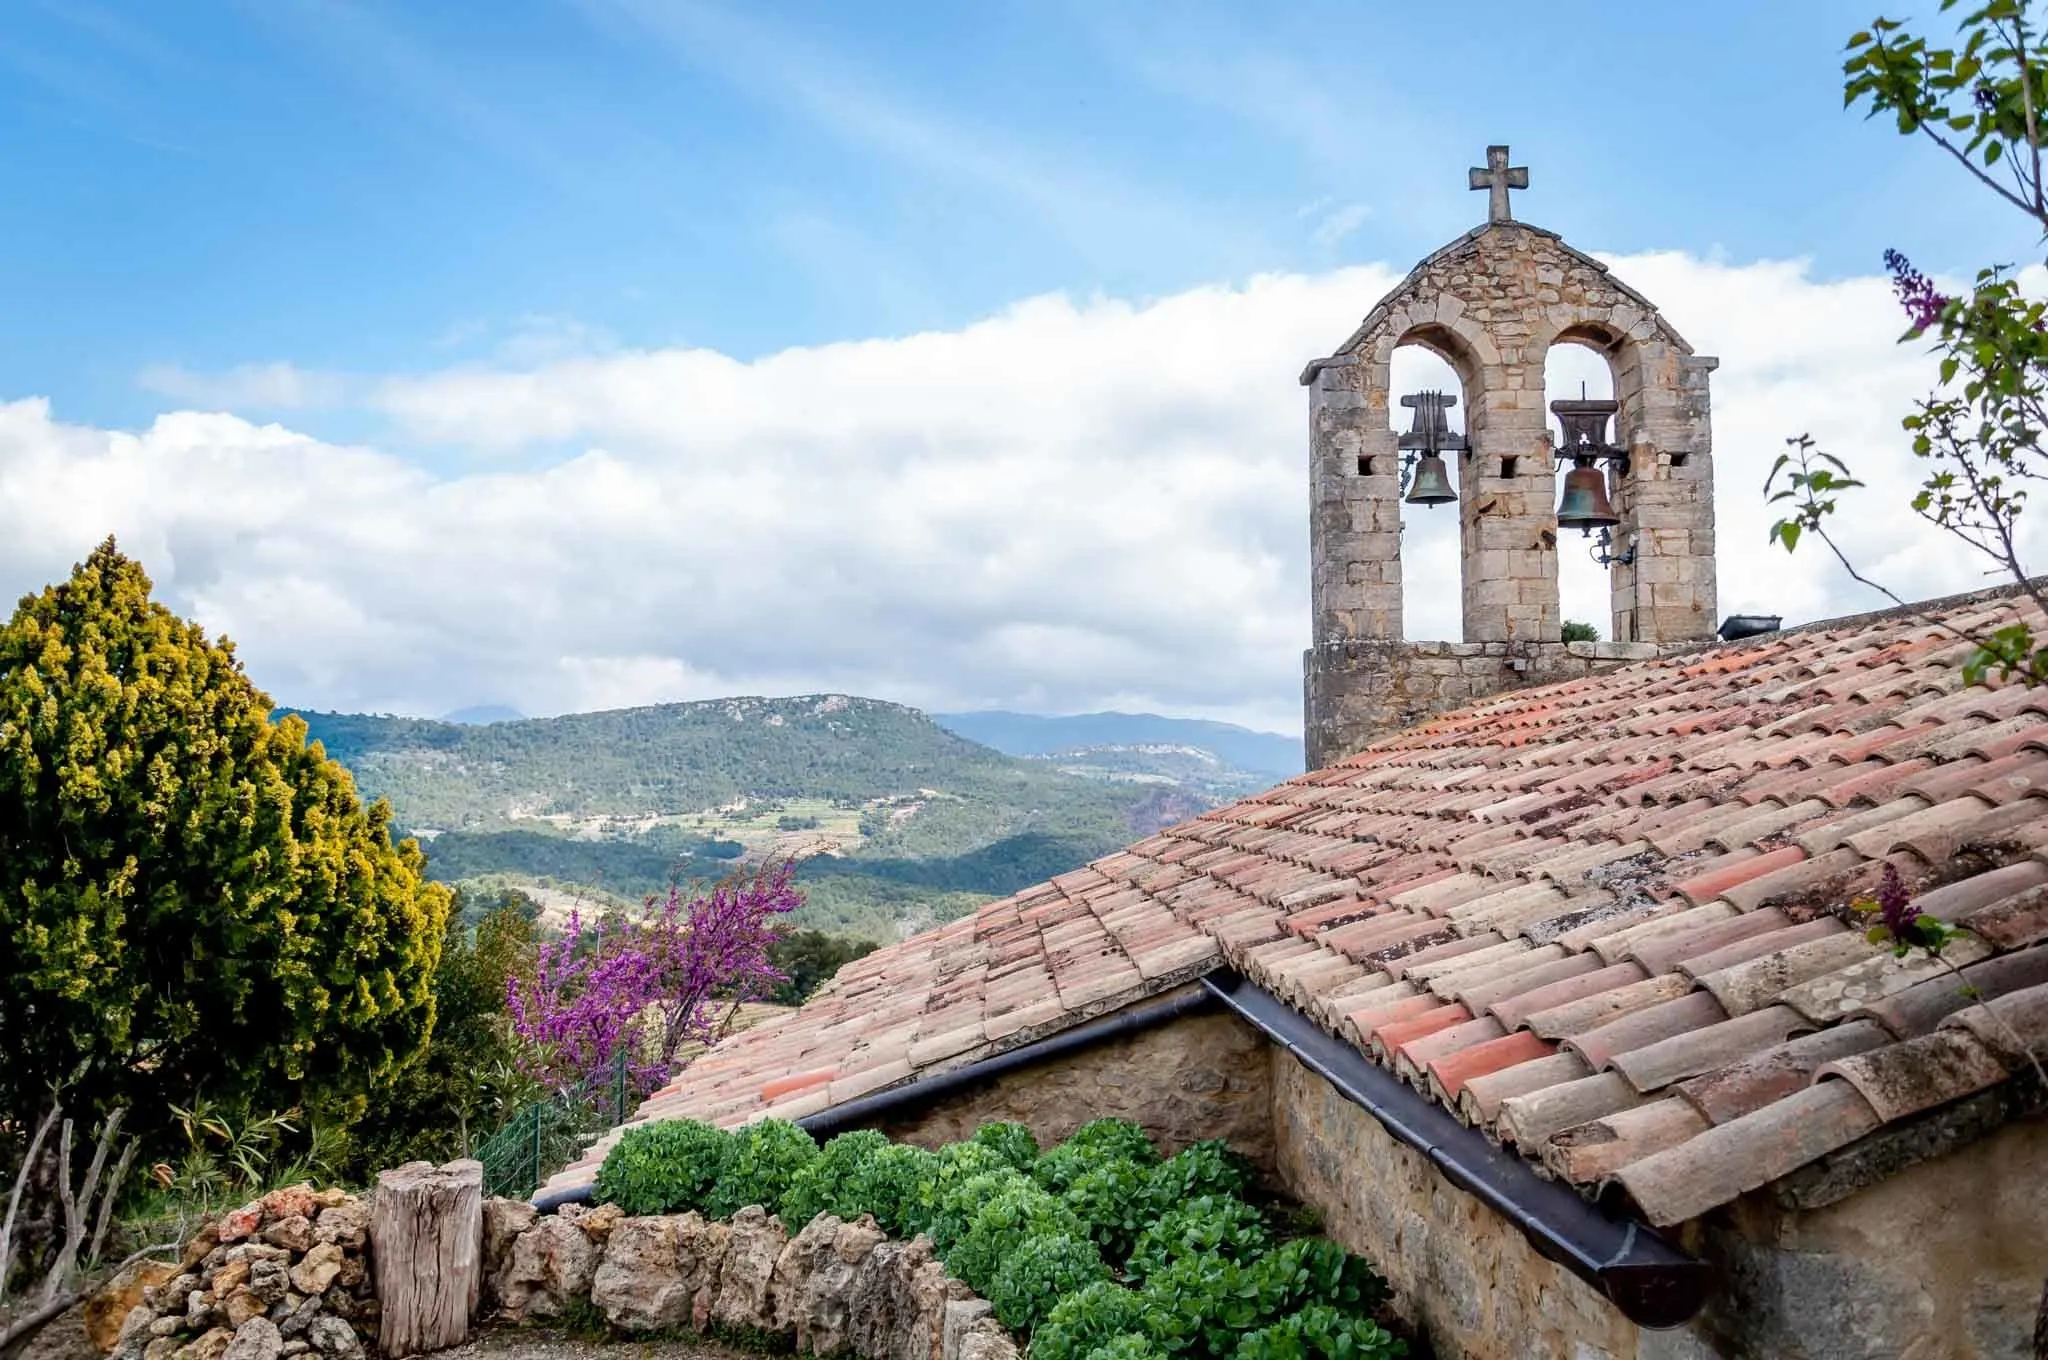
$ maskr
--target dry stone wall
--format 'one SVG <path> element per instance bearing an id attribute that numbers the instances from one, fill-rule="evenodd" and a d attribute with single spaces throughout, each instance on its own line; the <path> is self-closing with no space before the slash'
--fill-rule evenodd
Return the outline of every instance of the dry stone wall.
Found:
<path id="1" fill-rule="evenodd" d="M 327 1360 L 359 1360 L 373 1347 L 379 1310 L 366 1260 L 370 1201 L 338 1191 L 299 1186 L 274 1191 L 203 1228 L 188 1242 L 175 1275 L 142 1288 L 139 1301 L 127 1312 L 113 1347 L 113 1360 L 286 1360 L 308 1354 Z"/>
<path id="2" fill-rule="evenodd" d="M 584 1299 L 613 1326 L 626 1333 L 732 1329 L 784 1337 L 807 1355 L 852 1355 L 874 1360 L 1018 1360 L 1018 1349 L 985 1302 L 945 1272 L 927 1239 L 889 1241 L 868 1216 L 851 1223 L 821 1214 L 793 1237 L 760 1207 L 743 1209 L 728 1224 L 693 1213 L 628 1218 L 615 1207 L 567 1206 L 545 1217 L 524 1201 L 492 1200 L 485 1205 L 486 1310 L 509 1322 L 556 1319 Z"/>

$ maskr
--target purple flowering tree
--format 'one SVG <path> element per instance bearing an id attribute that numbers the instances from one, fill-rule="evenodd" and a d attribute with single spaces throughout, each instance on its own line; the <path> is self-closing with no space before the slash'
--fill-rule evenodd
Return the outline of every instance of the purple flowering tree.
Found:
<path id="1" fill-rule="evenodd" d="M 507 1009 L 530 1074 L 555 1094 L 570 1095 L 606 1078 L 624 1056 L 631 1090 L 640 1095 L 666 1082 L 685 1044 L 714 1044 L 723 1036 L 738 1006 L 768 993 L 783 977 L 767 960 L 783 917 L 802 904 L 792 864 L 782 863 L 728 879 L 687 898 L 676 889 L 638 921 L 610 915 L 593 926 L 573 912 L 567 933 L 541 945 L 532 974 L 507 978 Z"/>
<path id="2" fill-rule="evenodd" d="M 2039 441 L 2048 427 L 2048 310 L 2022 293 L 2009 267 L 1985 268 L 1966 292 L 1946 293 L 1895 248 L 1883 258 L 1908 325 L 1902 342 L 1933 341 L 1939 385 L 1903 422 L 1912 450 L 1924 465 L 1923 481 L 1910 502 L 1913 512 L 1990 559 L 1996 568 L 2048 612 L 2048 591 L 2027 571 L 2017 528 L 2034 485 L 2048 476 Z M 1850 39 L 1844 68 L 1846 102 L 1892 118 L 1902 134 L 1928 139 L 2038 231 L 2048 231 L 2048 187 L 2042 165 L 2044 100 L 2048 94 L 2042 34 L 2029 0 L 1982 0 L 1962 10 L 1953 47 L 1936 46 L 1894 20 L 1879 19 Z M 1801 435 L 1775 463 L 1765 488 L 1768 498 L 1786 509 L 1769 538 L 1792 552 L 1806 536 L 1821 541 L 1853 578 L 1905 606 L 1897 594 L 1861 573 L 1828 524 L 1841 496 L 1862 486 L 1846 464 Z M 1977 645 L 1965 671 L 1972 682 L 1991 673 L 2032 684 L 2048 682 L 2048 649 L 2025 624 L 1982 634 L 1958 634 Z M 1959 0 L 1941 0 L 1940 12 L 1954 12 Z"/>
<path id="3" fill-rule="evenodd" d="M 647 1015 L 653 1035 L 656 1065 L 665 1081 L 682 1047 L 690 1043 L 713 1044 L 724 1033 L 740 1005 L 766 996 L 787 977 L 769 963 L 769 950 L 778 937 L 782 918 L 802 904 L 803 898 L 794 885 L 794 864 L 785 862 L 744 877 L 728 879 L 686 902 L 675 888 L 642 929 L 640 947 L 647 961 L 649 982 Z"/>

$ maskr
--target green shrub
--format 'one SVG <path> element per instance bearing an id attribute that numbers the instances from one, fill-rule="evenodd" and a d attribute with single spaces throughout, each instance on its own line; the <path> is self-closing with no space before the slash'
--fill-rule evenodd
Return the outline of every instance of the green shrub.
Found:
<path id="1" fill-rule="evenodd" d="M 1277 1316 L 1322 1303 L 1351 1311 L 1368 1311 L 1388 1297 L 1387 1283 L 1368 1262 L 1345 1251 L 1340 1245 L 1323 1238 L 1304 1238 L 1286 1242 L 1259 1259 L 1257 1266 L 1260 1287 L 1271 1312 Z"/>
<path id="2" fill-rule="evenodd" d="M 1164 1360 L 1164 1355 L 1146 1336 L 1136 1333 L 1122 1333 L 1089 1352 L 1084 1360 Z"/>
<path id="3" fill-rule="evenodd" d="M 1017 1183 L 1002 1189 L 970 1215 L 967 1231 L 941 1256 L 949 1272 L 986 1297 L 998 1269 L 1013 1249 L 1026 1238 L 1064 1233 L 1082 1239 L 1086 1231 L 1072 1213 L 1057 1199 L 1022 1177 Z"/>
<path id="4" fill-rule="evenodd" d="M 982 1172 L 953 1183 L 945 1192 L 926 1221 L 924 1230 L 942 1256 L 966 1234 L 976 1214 L 993 1199 L 1019 1186 L 1029 1186 L 1033 1183 L 1019 1171 L 1004 1165 L 1000 1169 Z"/>
<path id="5" fill-rule="evenodd" d="M 1206 1196 L 1241 1196 L 1254 1179 L 1250 1164 L 1220 1139 L 1196 1142 L 1152 1169 L 1148 1189 L 1155 1212 L 1162 1214 L 1198 1198 Z"/>
<path id="6" fill-rule="evenodd" d="M 980 1126 L 973 1137 L 972 1144 L 992 1149 L 1018 1170 L 1028 1170 L 1038 1157 L 1040 1150 L 1035 1137 L 1025 1125 L 1012 1122 L 994 1122 Z"/>
<path id="7" fill-rule="evenodd" d="M 1408 1354 L 1408 1346 L 1371 1319 L 1325 1305 L 1315 1303 L 1273 1324 L 1244 1334 L 1235 1353 L 1237 1360 L 1307 1360 L 1310 1356 L 1330 1360 L 1395 1360 Z"/>
<path id="8" fill-rule="evenodd" d="M 1135 1238 L 1154 1218 L 1149 1191 L 1148 1169 L 1127 1158 L 1118 1157 L 1097 1164 L 1074 1179 L 1060 1198 L 1073 1211 L 1107 1259 L 1119 1264 L 1129 1256 Z"/>
<path id="9" fill-rule="evenodd" d="M 891 1144 L 885 1136 L 869 1129 L 840 1134 L 828 1141 L 818 1155 L 806 1163 L 793 1178 L 784 1197 L 784 1226 L 793 1233 L 800 1231 L 819 1214 L 829 1212 L 843 1219 L 855 1218 L 866 1209 L 850 1194 L 867 1159 Z"/>
<path id="10" fill-rule="evenodd" d="M 1232 1355 L 1239 1335 L 1271 1321 L 1255 1277 L 1247 1268 L 1220 1254 L 1203 1253 L 1175 1258 L 1148 1276 L 1139 1294 L 1145 1333 L 1167 1354 L 1201 1360 Z"/>
<path id="11" fill-rule="evenodd" d="M 1085 1360 L 1120 1336 L 1142 1331 L 1142 1310 L 1137 1293 L 1107 1281 L 1098 1281 L 1055 1301 L 1031 1335 L 1030 1360 Z"/>
<path id="12" fill-rule="evenodd" d="M 760 1205 L 773 1214 L 782 1214 L 785 1197 L 798 1174 L 820 1154 L 812 1136 L 788 1120 L 764 1119 L 743 1127 L 732 1135 L 731 1155 L 711 1189 L 704 1212 L 711 1216 L 725 1219 L 748 1205 Z"/>
<path id="13" fill-rule="evenodd" d="M 1088 1149 L 1104 1156 L 1122 1156 L 1147 1166 L 1157 1164 L 1160 1159 L 1148 1136 L 1138 1124 L 1129 1120 L 1114 1118 L 1098 1118 L 1082 1125 L 1062 1145 Z"/>
<path id="14" fill-rule="evenodd" d="M 906 1144 L 890 1144 L 859 1157 L 846 1186 L 845 1200 L 851 1206 L 873 1215 L 885 1232 L 898 1237 L 912 1235 L 921 1228 L 926 1218 L 920 1202 L 923 1187 L 936 1181 L 937 1159 L 930 1151 Z"/>
<path id="15" fill-rule="evenodd" d="M 1268 1246 L 1269 1236 L 1259 1212 L 1238 1199 L 1206 1195 L 1162 1215 L 1137 1236 L 1125 1269 L 1132 1279 L 1145 1279 L 1174 1260 L 1195 1255 L 1215 1254 L 1237 1263 L 1249 1262 Z"/>
<path id="16" fill-rule="evenodd" d="M 933 1176 L 920 1187 L 917 1206 L 914 1216 L 919 1230 L 929 1233 L 944 1209 L 949 1196 L 967 1180 L 986 1173 L 1020 1174 L 1000 1152 L 979 1142 L 963 1141 L 942 1146 L 934 1155 Z M 954 1228 L 955 1235 L 965 1230 L 965 1220 L 961 1219 Z"/>
<path id="17" fill-rule="evenodd" d="M 1141 1128 L 1129 1120 L 1101 1118 L 1084 1123 L 1067 1140 L 1043 1153 L 1031 1169 L 1034 1177 L 1048 1190 L 1056 1194 L 1062 1193 L 1082 1174 L 1107 1160 L 1123 1158 L 1147 1168 L 1159 1162 L 1158 1154 Z"/>
<path id="18" fill-rule="evenodd" d="M 986 1294 L 999 1320 L 1014 1331 L 1029 1334 L 1060 1299 L 1087 1286 L 1107 1280 L 1109 1272 L 1095 1246 L 1084 1237 L 1063 1233 L 1030 1236 L 1015 1243 L 995 1272 Z"/>
<path id="19" fill-rule="evenodd" d="M 596 1203 L 616 1203 L 630 1216 L 655 1215 L 705 1207 L 712 1185 L 724 1171 L 734 1148 L 733 1136 L 696 1120 L 664 1120 L 627 1129 L 599 1169 L 594 1192 Z"/>

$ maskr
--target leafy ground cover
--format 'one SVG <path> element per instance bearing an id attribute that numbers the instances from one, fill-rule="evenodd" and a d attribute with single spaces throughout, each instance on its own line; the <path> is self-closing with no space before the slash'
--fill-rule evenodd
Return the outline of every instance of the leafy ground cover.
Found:
<path id="1" fill-rule="evenodd" d="M 990 1301 L 1002 1323 L 1029 1339 L 1032 1360 L 1277 1360 L 1281 1357 L 1386 1360 L 1410 1355 L 1409 1343 L 1385 1326 L 1386 1283 L 1370 1264 L 1323 1237 L 1290 1235 L 1296 1215 L 1254 1198 L 1252 1169 L 1219 1140 L 1201 1142 L 1163 1159 L 1141 1129 L 1128 1121 L 1098 1118 L 1044 1151 L 1023 1126 L 996 1122 L 936 1151 L 895 1143 L 872 1130 L 843 1133 L 821 1146 L 796 1125 L 769 1119 L 729 1133 L 695 1121 L 665 1121 L 629 1130 L 601 1167 L 595 1197 L 637 1216 L 695 1210 L 716 1218 L 759 1203 L 793 1231 L 823 1212 L 848 1220 L 868 1213 L 893 1236 L 927 1235 L 950 1272 Z"/>

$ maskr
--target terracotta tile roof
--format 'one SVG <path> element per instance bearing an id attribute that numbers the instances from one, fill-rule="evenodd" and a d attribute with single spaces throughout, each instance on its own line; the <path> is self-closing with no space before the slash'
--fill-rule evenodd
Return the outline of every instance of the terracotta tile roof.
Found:
<path id="1" fill-rule="evenodd" d="M 1489 699 L 1379 740 L 1357 756 L 1204 816 L 851 965 L 801 1010 L 725 1042 L 650 1100 L 637 1117 L 797 1118 L 919 1076 L 973 1062 L 1158 993 L 1226 962 L 1453 1111 L 1589 1195 L 1620 1192 L 1654 1225 L 1682 1222 L 1894 1124 L 1993 1086 L 2029 1064 L 2022 1042 L 2048 1048 L 2048 689 L 1961 685 L 1969 644 L 1925 621 L 1883 616 L 1783 633 Z M 1970 932 L 1948 955 L 1970 990 L 1944 965 L 1893 957 L 1839 919 L 1843 903 L 1874 886 L 1887 862 L 1903 875 L 1922 909 Z M 2023 615 L 2009 598 L 1953 601 L 1936 614 L 1954 628 L 1997 628 Z M 610 1138 L 550 1185 L 587 1181 Z"/>

